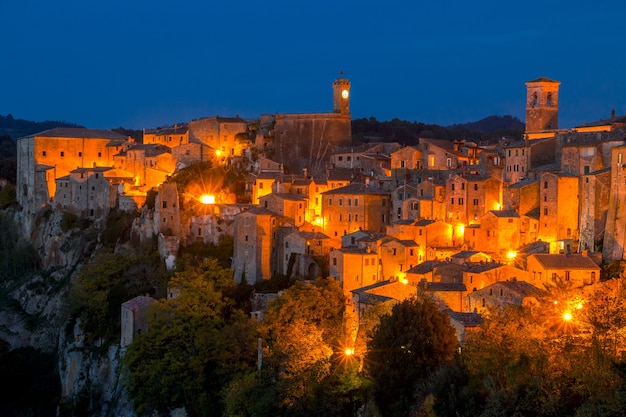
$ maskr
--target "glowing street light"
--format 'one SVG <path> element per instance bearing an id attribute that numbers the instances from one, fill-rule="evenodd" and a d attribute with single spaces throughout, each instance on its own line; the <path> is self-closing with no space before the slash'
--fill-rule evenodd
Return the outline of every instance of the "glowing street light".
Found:
<path id="1" fill-rule="evenodd" d="M 567 311 L 564 313 L 563 313 L 562 317 L 564 321 L 569 322 L 573 319 L 571 312 Z"/>
<path id="2" fill-rule="evenodd" d="M 355 349 L 349 347 L 344 350 L 344 354 L 347 356 L 351 356 L 354 355 Z"/>
<path id="3" fill-rule="evenodd" d="M 215 204 L 215 197 L 216 196 L 212 195 L 205 194 L 200 197 L 200 202 L 203 204 L 207 205 L 211 204 Z"/>

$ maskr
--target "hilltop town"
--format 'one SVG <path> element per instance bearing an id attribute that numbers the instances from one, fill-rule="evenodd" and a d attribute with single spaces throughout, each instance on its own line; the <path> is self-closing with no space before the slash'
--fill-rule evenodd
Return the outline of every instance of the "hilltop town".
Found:
<path id="1" fill-rule="evenodd" d="M 550 286 L 568 287 L 579 301 L 610 280 L 606 266 L 624 259 L 626 231 L 619 220 L 624 213 L 626 189 L 625 160 L 626 117 L 616 117 L 570 128 L 558 127 L 560 82 L 544 78 L 527 82 L 525 133 L 522 141 L 503 137 L 496 143 L 420 138 L 416 145 L 372 141 L 356 145 L 352 141 L 349 80 L 341 77 L 332 83 L 332 111 L 324 113 L 262 115 L 256 120 L 221 116 L 207 117 L 171 126 L 144 129 L 141 141 L 113 131 L 74 127 L 55 128 L 17 139 L 17 201 L 21 207 L 19 219 L 26 236 L 32 235 L 40 224 L 42 214 L 52 210 L 95 222 L 104 221 L 113 210 L 134 214 L 132 232 L 138 242 L 157 242 L 160 259 L 171 271 L 176 268 L 181 249 L 197 243 L 218 245 L 225 239 L 233 239 L 230 267 L 234 284 L 257 286 L 281 275 L 292 281 L 311 282 L 322 276 L 337 282 L 346 299 L 345 327 L 352 347 L 364 336 L 360 328 L 373 308 L 398 304 L 419 294 L 428 294 L 453 325 L 460 346 L 469 332 L 478 329 L 485 317 L 507 306 L 534 306 L 544 299 Z M 147 326 L 146 313 L 156 299 L 142 294 L 121 304 L 121 348 L 126 349 Z M 53 242 L 40 251 L 42 268 L 71 268 L 66 246 Z M 268 303 L 280 294 L 253 293 L 252 317 L 261 321 Z M 167 299 L 178 297 L 181 288 L 168 288 Z M 197 173 L 211 171 L 209 178 Z"/>

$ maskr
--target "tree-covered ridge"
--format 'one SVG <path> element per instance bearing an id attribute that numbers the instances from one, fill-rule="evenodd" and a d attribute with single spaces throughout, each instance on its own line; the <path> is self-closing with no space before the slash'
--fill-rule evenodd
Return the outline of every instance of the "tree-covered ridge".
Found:
<path id="1" fill-rule="evenodd" d="M 16 119 L 10 114 L 4 116 L 0 115 L 0 136 L 5 135 L 9 135 L 13 140 L 47 130 L 59 127 L 83 127 L 74 123 L 62 121 L 52 121 L 48 120 L 39 122 L 22 119 Z"/>
<path id="2" fill-rule="evenodd" d="M 511 116 L 494 116 L 487 117 L 476 122 L 461 124 L 455 124 L 446 127 L 439 125 L 405 121 L 395 118 L 390 121 L 378 121 L 375 117 L 356 119 L 352 121 L 353 141 L 361 143 L 381 141 L 386 142 L 399 142 L 406 145 L 417 145 L 419 137 L 451 140 L 465 140 L 479 142 L 494 142 L 504 137 L 522 139 L 525 126 L 519 119 Z"/>

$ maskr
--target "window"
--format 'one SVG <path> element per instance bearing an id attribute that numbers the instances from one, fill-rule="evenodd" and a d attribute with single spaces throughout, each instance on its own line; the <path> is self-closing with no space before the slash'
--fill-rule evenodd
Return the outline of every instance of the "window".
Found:
<path id="1" fill-rule="evenodd" d="M 565 271 L 565 279 L 566 281 L 570 281 L 570 271 Z"/>
<path id="2" fill-rule="evenodd" d="M 548 93 L 547 95 L 547 99 L 546 102 L 547 106 L 552 106 L 552 93 Z"/>
<path id="3" fill-rule="evenodd" d="M 46 155 L 46 151 L 42 151 L 42 156 L 45 157 Z"/>
<path id="4" fill-rule="evenodd" d="M 454 191 L 455 189 L 455 184 L 453 184 L 455 183 L 451 184 L 451 190 Z"/>
<path id="5" fill-rule="evenodd" d="M 329 198 L 328 201 L 328 205 L 331 206 L 332 204 L 332 198 Z"/>
<path id="6" fill-rule="evenodd" d="M 451 167 L 452 165 L 452 160 L 451 158 L 447 158 L 446 161 L 446 163 L 447 167 Z"/>
<path id="7" fill-rule="evenodd" d="M 60 154 L 61 157 L 64 157 L 64 151 L 61 151 Z"/>
<path id="8" fill-rule="evenodd" d="M 548 208 L 544 208 L 544 215 L 546 215 L 547 217 L 548 213 Z"/>
<path id="9" fill-rule="evenodd" d="M 478 189 L 478 184 L 474 184 L 474 190 L 477 191 Z"/>
<path id="10" fill-rule="evenodd" d="M 245 240 L 247 243 L 248 239 L 248 235 L 245 235 Z"/>
<path id="11" fill-rule="evenodd" d="M 102 156 L 102 152 L 98 152 L 98 158 L 101 158 Z"/>
<path id="12" fill-rule="evenodd" d="M 473 204 L 474 206 L 478 206 L 479 204 L 479 200 L 477 199 L 473 199 Z"/>
<path id="13" fill-rule="evenodd" d="M 82 157 L 82 152 L 78 152 L 78 156 L 81 157 Z"/>
<path id="14" fill-rule="evenodd" d="M 164 201 L 162 203 L 162 208 L 165 208 L 163 209 L 167 208 L 167 203 L 168 202 Z"/>
<path id="15" fill-rule="evenodd" d="M 511 218 L 509 218 L 508 221 L 508 223 L 513 223 L 513 219 Z"/>
<path id="16" fill-rule="evenodd" d="M 343 206 L 343 198 L 339 198 L 339 206 Z"/>
<path id="17" fill-rule="evenodd" d="M 518 156 L 518 151 L 520 150 L 516 149 L 515 152 L 515 156 Z"/>
<path id="18" fill-rule="evenodd" d="M 544 187 L 542 188 L 547 189 L 548 187 L 548 182 L 546 181 L 544 181 Z"/>
<path id="19" fill-rule="evenodd" d="M 342 155 L 341 157 L 340 155 L 338 158 L 338 161 L 342 161 L 343 159 Z"/>
<path id="20" fill-rule="evenodd" d="M 464 203 L 464 199 L 463 198 L 459 198 L 458 200 L 458 204 L 461 205 L 465 204 Z"/>
<path id="21" fill-rule="evenodd" d="M 358 200 L 356 197 L 354 200 L 354 206 L 358 206 Z"/>
<path id="22" fill-rule="evenodd" d="M 508 153 L 509 158 L 511 155 L 511 151 L 509 148 Z"/>
<path id="23" fill-rule="evenodd" d="M 259 189 L 263 189 L 264 187 L 262 186 L 264 186 L 263 182 L 260 182 L 259 185 Z"/>
<path id="24" fill-rule="evenodd" d="M 352 204 L 352 199 L 350 198 L 347 199 L 348 206 L 351 206 Z"/>
<path id="25" fill-rule="evenodd" d="M 547 202 L 547 194 L 545 194 L 544 197 L 544 202 Z"/>
<path id="26" fill-rule="evenodd" d="M 621 165 L 622 161 L 622 155 L 620 152 L 618 155 L 618 163 L 620 163 Z"/>
<path id="27" fill-rule="evenodd" d="M 552 281 L 556 281 L 557 275 L 554 271 L 552 274 Z"/>

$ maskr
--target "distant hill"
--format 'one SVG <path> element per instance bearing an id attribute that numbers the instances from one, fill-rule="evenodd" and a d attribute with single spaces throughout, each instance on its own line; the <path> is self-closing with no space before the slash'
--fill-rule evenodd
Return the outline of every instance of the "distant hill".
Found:
<path id="1" fill-rule="evenodd" d="M 0 115 L 0 136 L 9 135 L 14 141 L 21 137 L 30 135 L 54 128 L 59 127 L 82 127 L 82 126 L 72 123 L 61 121 L 46 121 L 38 122 L 21 119 L 15 119 L 10 113 L 6 116 Z"/>
<path id="2" fill-rule="evenodd" d="M 519 132 L 523 132 L 525 128 L 525 124 L 517 118 L 512 116 L 502 116 L 492 115 L 478 121 L 461 124 L 455 124 L 447 127 L 447 129 L 454 131 L 459 130 L 466 130 L 474 132 L 481 132 L 486 134 L 490 134 L 494 132 L 510 131 Z"/>
<path id="3" fill-rule="evenodd" d="M 503 137 L 522 139 L 525 126 L 519 119 L 511 116 L 497 116 L 493 115 L 475 122 L 445 126 L 433 124 L 426 124 L 419 122 L 411 122 L 394 119 L 390 121 L 379 121 L 372 117 L 352 120 L 353 141 L 357 143 L 376 142 L 397 142 L 407 145 L 416 145 L 419 137 L 453 140 L 460 139 L 483 143 L 495 142 Z"/>

